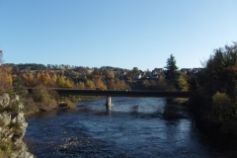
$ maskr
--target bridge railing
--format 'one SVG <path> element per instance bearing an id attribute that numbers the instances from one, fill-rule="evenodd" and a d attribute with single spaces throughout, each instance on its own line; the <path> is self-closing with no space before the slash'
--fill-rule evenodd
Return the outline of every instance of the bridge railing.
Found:
<path id="1" fill-rule="evenodd" d="M 57 92 L 61 95 L 74 95 L 93 96 L 118 96 L 137 97 L 174 97 L 183 98 L 187 98 L 190 96 L 190 92 L 186 91 L 157 91 L 131 90 L 83 90 L 79 89 L 61 88 L 48 88 L 48 90 L 56 91 Z M 37 88 L 26 88 L 30 91 L 28 92 L 31 92 Z"/>

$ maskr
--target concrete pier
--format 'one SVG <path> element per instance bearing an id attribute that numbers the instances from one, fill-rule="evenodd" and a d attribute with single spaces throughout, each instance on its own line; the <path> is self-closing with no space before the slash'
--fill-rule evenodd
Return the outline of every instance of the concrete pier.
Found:
<path id="1" fill-rule="evenodd" d="M 112 109 L 112 97 L 111 96 L 107 96 L 106 101 L 106 108 L 107 112 L 110 112 Z"/>

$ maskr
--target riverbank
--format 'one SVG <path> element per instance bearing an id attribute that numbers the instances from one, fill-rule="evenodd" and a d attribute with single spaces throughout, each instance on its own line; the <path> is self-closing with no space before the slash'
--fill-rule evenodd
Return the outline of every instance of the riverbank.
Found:
<path id="1" fill-rule="evenodd" d="M 224 122 L 214 121 L 207 118 L 199 118 L 193 117 L 193 119 L 195 122 L 195 124 L 200 131 L 205 135 L 209 137 L 210 139 L 215 140 L 220 143 L 225 143 L 227 147 L 228 145 L 233 146 L 233 145 L 236 146 L 237 144 L 237 124 L 237 120 L 233 120 Z"/>
<path id="2" fill-rule="evenodd" d="M 85 101 L 91 101 L 97 99 L 101 97 L 82 96 L 76 96 L 78 97 L 70 96 L 66 96 L 61 98 L 52 96 L 51 101 L 47 102 L 38 102 L 34 101 L 32 97 L 30 96 L 26 97 L 22 97 L 24 98 L 22 100 L 25 106 L 24 111 L 26 117 L 31 117 L 38 114 L 43 113 L 47 113 L 53 111 L 75 111 L 75 110 L 77 106 L 78 102 Z"/>
<path id="3" fill-rule="evenodd" d="M 188 99 L 167 99 L 167 105 L 164 111 L 163 115 L 165 119 L 171 120 L 183 118 L 188 118 L 192 119 L 195 124 L 197 128 L 204 136 L 209 137 L 210 141 L 214 141 L 218 144 L 226 144 L 226 147 L 235 146 L 237 145 L 236 138 L 237 140 L 237 119 L 233 120 L 222 121 L 222 122 L 215 120 L 210 117 L 196 116 L 190 108 L 192 108 L 192 106 Z"/>

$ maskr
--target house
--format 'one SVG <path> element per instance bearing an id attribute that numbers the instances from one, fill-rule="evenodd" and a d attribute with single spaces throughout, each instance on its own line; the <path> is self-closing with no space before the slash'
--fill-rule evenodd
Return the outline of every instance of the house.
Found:
<path id="1" fill-rule="evenodd" d="M 154 68 L 156 69 L 152 70 L 151 74 L 151 78 L 154 79 L 158 79 L 162 76 L 164 75 L 164 71 L 163 68 Z"/>

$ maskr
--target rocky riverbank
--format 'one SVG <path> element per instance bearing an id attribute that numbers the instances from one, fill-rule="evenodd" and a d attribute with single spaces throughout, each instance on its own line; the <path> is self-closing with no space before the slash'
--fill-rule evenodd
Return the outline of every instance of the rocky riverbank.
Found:
<path id="1" fill-rule="evenodd" d="M 8 93 L 7 95 L 6 93 L 0 96 L 0 158 L 35 158 L 32 154 L 28 152 L 28 149 L 23 140 L 26 130 L 28 124 L 27 123 L 25 119 L 23 110 L 24 106 L 20 103 L 19 98 L 18 96 L 10 97 Z"/>

